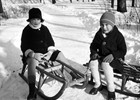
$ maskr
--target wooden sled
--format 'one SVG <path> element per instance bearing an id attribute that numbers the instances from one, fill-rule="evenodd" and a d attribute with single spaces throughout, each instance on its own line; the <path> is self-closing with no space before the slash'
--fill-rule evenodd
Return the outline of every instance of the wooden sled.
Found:
<path id="1" fill-rule="evenodd" d="M 116 88 L 118 89 L 115 89 L 115 91 L 121 94 L 122 94 L 133 97 L 140 97 L 140 93 L 135 93 L 126 88 L 126 85 L 128 81 L 133 81 L 131 82 L 138 83 L 139 85 L 140 81 L 140 66 L 129 64 L 120 59 L 119 62 L 120 60 L 120 62 L 123 66 L 123 73 L 120 73 L 118 70 L 114 69 L 114 77 L 120 79 L 121 79 L 122 82 L 121 85 L 120 89 Z M 107 89 L 106 84 L 105 85 L 103 81 L 102 83 L 104 84 L 103 88 Z M 104 73 L 102 69 L 100 69 L 101 74 L 103 75 Z M 88 64 L 84 64 L 85 66 Z"/>
<path id="2" fill-rule="evenodd" d="M 68 86 L 71 86 L 79 88 L 83 88 L 88 84 L 89 76 L 91 76 L 87 73 L 88 69 L 79 64 L 73 61 L 69 60 L 70 63 L 73 67 L 67 65 L 62 62 L 57 61 L 55 62 L 47 61 L 44 57 L 42 61 L 41 60 L 39 66 L 36 67 L 37 71 L 37 76 L 39 76 L 37 81 L 36 82 L 36 93 L 41 97 L 46 100 L 55 100 L 59 98 L 63 93 Z M 21 73 L 19 73 L 20 77 L 28 84 L 27 71 L 28 66 L 27 65 L 26 63 L 23 63 L 23 67 Z M 72 80 L 70 75 L 66 70 L 65 72 L 65 67 L 67 67 L 71 69 L 77 76 L 78 74 L 78 79 L 76 79 Z M 80 69 L 82 70 L 79 70 Z"/>
<path id="3" fill-rule="evenodd" d="M 122 83 L 120 91 L 119 89 L 116 89 L 116 92 L 118 92 L 122 94 L 134 97 L 140 97 L 140 93 L 135 93 L 128 90 L 127 90 L 126 86 L 125 88 L 127 82 L 130 81 L 135 82 L 133 83 L 138 83 L 139 85 L 140 81 L 140 66 L 129 64 L 125 62 L 122 60 L 119 61 L 122 63 L 123 67 L 123 73 L 121 75 L 121 77 L 120 77 L 117 75 L 114 76 L 117 77 L 121 79 L 122 79 Z"/>

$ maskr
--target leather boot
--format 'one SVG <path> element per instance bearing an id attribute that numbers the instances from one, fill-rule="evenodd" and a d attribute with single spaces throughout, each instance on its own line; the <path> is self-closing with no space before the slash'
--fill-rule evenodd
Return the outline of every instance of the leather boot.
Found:
<path id="1" fill-rule="evenodd" d="M 29 94 L 27 98 L 27 100 L 36 100 L 36 96 L 35 83 L 29 83 Z"/>
<path id="2" fill-rule="evenodd" d="M 108 99 L 106 100 L 115 100 L 115 92 L 112 92 L 108 91 Z"/>
<path id="3" fill-rule="evenodd" d="M 94 95 L 98 93 L 98 91 L 102 90 L 102 84 L 97 88 L 93 87 L 90 91 L 89 94 L 90 94 Z"/>

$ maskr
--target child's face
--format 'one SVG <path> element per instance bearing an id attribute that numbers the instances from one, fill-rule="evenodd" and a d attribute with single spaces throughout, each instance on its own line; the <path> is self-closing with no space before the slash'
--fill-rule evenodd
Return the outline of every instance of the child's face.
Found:
<path id="1" fill-rule="evenodd" d="M 34 18 L 30 20 L 30 22 L 34 27 L 38 27 L 36 26 L 40 25 L 41 21 L 42 20 L 38 18 Z"/>
<path id="2" fill-rule="evenodd" d="M 106 34 L 110 32 L 111 30 L 112 32 L 113 26 L 111 26 L 111 25 L 106 23 L 102 23 L 100 26 L 102 30 L 102 32 Z"/>

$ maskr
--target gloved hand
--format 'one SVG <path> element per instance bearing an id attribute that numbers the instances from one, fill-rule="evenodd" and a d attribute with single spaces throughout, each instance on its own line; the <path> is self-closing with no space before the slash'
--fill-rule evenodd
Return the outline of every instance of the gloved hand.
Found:
<path id="1" fill-rule="evenodd" d="M 49 60 L 53 52 L 54 51 L 48 51 L 44 56 L 46 60 Z"/>
<path id="2" fill-rule="evenodd" d="M 34 57 L 34 51 L 30 49 L 27 49 L 25 52 L 25 57 Z"/>
<path id="3" fill-rule="evenodd" d="M 91 56 L 91 60 L 95 60 L 99 58 L 99 56 L 96 52 L 95 54 Z"/>
<path id="4" fill-rule="evenodd" d="M 114 58 L 112 54 L 110 54 L 104 58 L 103 61 L 104 62 L 106 62 L 111 63 L 112 62 Z"/>
<path id="5" fill-rule="evenodd" d="M 44 55 L 41 53 L 35 53 L 34 56 L 35 59 L 39 61 L 41 61 L 41 60 Z"/>

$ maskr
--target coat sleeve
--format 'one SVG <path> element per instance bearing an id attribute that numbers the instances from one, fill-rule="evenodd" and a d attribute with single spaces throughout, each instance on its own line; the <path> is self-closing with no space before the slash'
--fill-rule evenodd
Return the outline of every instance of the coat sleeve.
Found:
<path id="1" fill-rule="evenodd" d="M 55 43 L 51 34 L 48 28 L 46 27 L 45 35 L 46 33 L 45 38 L 47 46 L 47 48 L 51 46 L 55 46 Z"/>
<path id="2" fill-rule="evenodd" d="M 115 51 L 113 52 L 113 56 L 116 58 L 123 58 L 124 59 L 125 54 L 126 56 L 127 48 L 124 36 L 120 33 L 116 41 L 117 43 L 117 51 Z"/>
<path id="3" fill-rule="evenodd" d="M 29 50 L 28 46 L 29 47 L 27 42 L 28 38 L 28 36 L 26 34 L 25 30 L 22 31 L 21 42 L 21 50 L 23 53 L 23 55 L 28 48 Z"/>
<path id="4" fill-rule="evenodd" d="M 98 51 L 100 43 L 101 40 L 99 35 L 97 31 L 97 33 L 95 35 L 93 40 L 90 45 L 90 56 L 94 55 L 94 54 L 98 53 Z"/>

